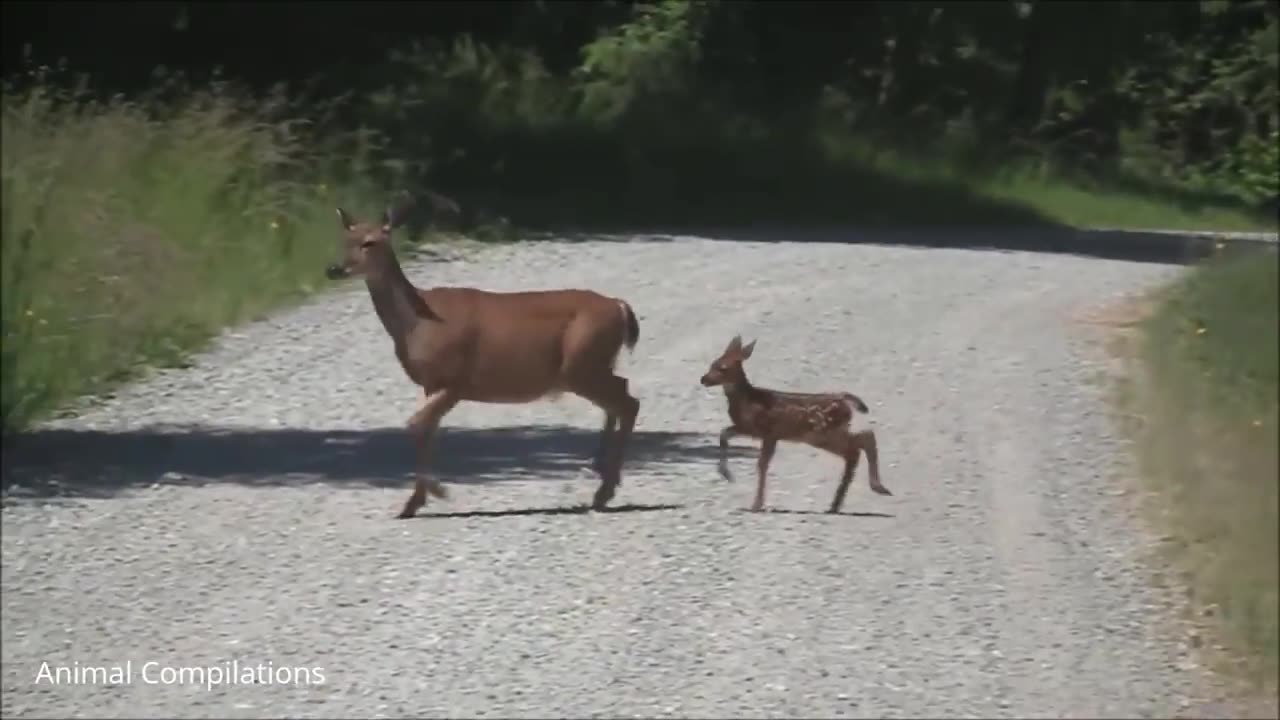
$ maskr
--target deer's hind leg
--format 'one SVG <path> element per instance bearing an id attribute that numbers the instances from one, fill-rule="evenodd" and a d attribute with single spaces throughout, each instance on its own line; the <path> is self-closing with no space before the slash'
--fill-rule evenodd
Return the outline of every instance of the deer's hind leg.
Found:
<path id="1" fill-rule="evenodd" d="M 426 497 L 428 493 L 438 498 L 447 498 L 447 490 L 436 480 L 428 477 L 427 469 L 436 432 L 443 417 L 458 403 L 459 399 L 452 391 L 444 389 L 427 396 L 422 406 L 408 421 L 408 429 L 413 438 L 417 454 L 417 463 L 414 489 L 397 518 L 403 519 L 413 517 L 417 510 L 426 504 Z"/>
<path id="2" fill-rule="evenodd" d="M 601 431 L 599 445 L 595 456 L 592 461 L 592 469 L 603 476 L 606 458 L 606 453 L 608 449 L 608 443 L 617 426 L 617 416 L 610 412 L 606 411 L 605 421 Z"/>
<path id="3" fill-rule="evenodd" d="M 601 476 L 601 484 L 593 497 L 592 508 L 601 511 L 614 496 L 621 481 L 621 470 L 625 453 L 639 412 L 639 400 L 629 393 L 627 379 L 611 373 L 576 379 L 570 387 L 571 392 L 591 402 L 604 411 L 606 418 L 601 434 L 599 468 Z"/>
<path id="4" fill-rule="evenodd" d="M 827 513 L 839 513 L 858 465 L 862 451 L 867 453 L 871 489 L 878 494 L 892 495 L 880 482 L 877 447 L 874 432 L 868 428 L 857 432 L 834 434 L 822 438 L 813 443 L 817 447 L 844 458 L 845 463 L 840 483 Z"/>

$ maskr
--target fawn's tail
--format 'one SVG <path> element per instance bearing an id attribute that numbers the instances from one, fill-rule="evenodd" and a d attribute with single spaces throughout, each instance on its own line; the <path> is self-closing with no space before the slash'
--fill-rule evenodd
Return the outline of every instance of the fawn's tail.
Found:
<path id="1" fill-rule="evenodd" d="M 844 398 L 850 402 L 855 410 L 864 414 L 869 413 L 869 409 L 862 399 L 855 395 L 850 393 L 845 393 Z"/>

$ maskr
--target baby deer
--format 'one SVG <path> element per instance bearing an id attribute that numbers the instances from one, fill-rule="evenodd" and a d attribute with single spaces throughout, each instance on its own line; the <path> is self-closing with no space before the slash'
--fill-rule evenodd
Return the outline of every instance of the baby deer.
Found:
<path id="1" fill-rule="evenodd" d="M 784 392 L 754 386 L 747 380 L 742 362 L 751 357 L 756 341 L 743 346 L 740 336 L 735 336 L 701 379 L 703 387 L 722 386 L 728 403 L 728 413 L 732 423 L 720 432 L 720 472 L 727 481 L 731 479 L 727 465 L 728 440 L 735 435 L 744 435 L 762 440 L 758 463 L 758 483 L 752 513 L 763 510 L 767 470 L 779 441 L 804 443 L 842 457 L 845 465 L 840 484 L 827 513 L 839 513 L 859 460 L 860 453 L 865 451 L 868 459 L 870 488 L 880 495 L 893 495 L 880 481 L 876 437 L 870 428 L 852 431 L 850 425 L 855 412 L 868 413 L 868 408 L 858 396 L 843 392 L 809 393 Z"/>

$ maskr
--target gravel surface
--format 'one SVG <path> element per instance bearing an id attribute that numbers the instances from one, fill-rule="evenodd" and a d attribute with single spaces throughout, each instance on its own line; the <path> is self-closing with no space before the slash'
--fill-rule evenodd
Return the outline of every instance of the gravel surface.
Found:
<path id="1" fill-rule="evenodd" d="M 7 472 L 3 530 L 3 684 L 4 716 L 257 717 L 499 716 L 504 717 L 1166 717 L 1204 698 L 1209 686 L 1169 614 L 1174 592 L 1155 590 L 1141 563 L 1154 542 L 1137 528 L 1125 496 L 1124 445 L 1109 420 L 1096 374 L 1108 361 L 1077 315 L 1174 277 L 1178 267 L 1062 254 L 822 243 L 733 242 L 677 237 L 501 245 L 445 262 L 405 262 L 413 281 L 510 289 L 583 285 L 629 299 L 641 320 L 640 344 L 619 363 L 642 407 L 614 513 L 579 513 L 598 483 L 586 469 L 602 420 L 599 410 L 572 396 L 525 406 L 460 405 L 446 418 L 434 465 L 453 493 L 406 522 L 393 519 L 410 490 L 413 453 L 402 427 L 420 399 L 401 372 L 362 284 L 354 281 L 315 301 L 229 333 L 191 367 L 158 374 L 73 417 L 49 423 Z M 697 379 L 734 333 L 759 340 L 747 374 L 760 384 L 799 390 L 850 390 L 869 402 L 890 498 L 869 492 L 863 462 L 841 516 L 823 515 L 839 478 L 840 461 L 803 446 L 782 445 L 772 465 L 767 514 L 746 514 L 754 483 L 754 443 L 735 439 L 732 484 L 716 472 L 717 434 L 726 421 L 724 397 Z M 39 672 L 126 664 L 133 674 L 117 682 L 39 682 Z M 211 666 L 233 674 L 232 662 L 277 671 L 257 685 L 197 673 Z"/>

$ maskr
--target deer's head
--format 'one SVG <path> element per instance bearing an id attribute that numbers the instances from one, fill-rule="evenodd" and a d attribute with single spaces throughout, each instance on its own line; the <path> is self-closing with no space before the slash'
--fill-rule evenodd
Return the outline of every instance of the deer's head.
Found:
<path id="1" fill-rule="evenodd" d="M 708 387 L 722 385 L 730 387 L 745 382 L 746 378 L 743 368 L 743 362 L 750 357 L 753 351 L 756 341 L 743 345 L 740 336 L 735 336 L 720 356 L 712 362 L 708 370 L 701 378 L 701 385 Z"/>
<path id="2" fill-rule="evenodd" d="M 365 274 L 380 261 L 386 261 L 392 257 L 391 232 L 404 221 L 411 199 L 405 195 L 398 204 L 388 207 L 378 222 L 356 222 L 341 206 L 336 209 L 342 228 L 339 244 L 338 261 L 326 267 L 326 277 L 334 280 Z"/>

